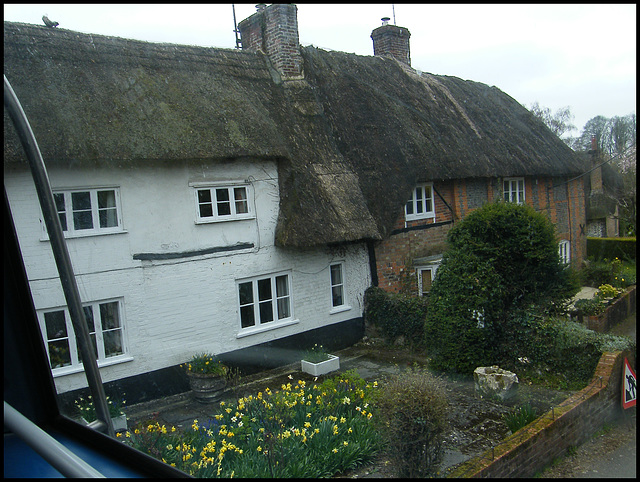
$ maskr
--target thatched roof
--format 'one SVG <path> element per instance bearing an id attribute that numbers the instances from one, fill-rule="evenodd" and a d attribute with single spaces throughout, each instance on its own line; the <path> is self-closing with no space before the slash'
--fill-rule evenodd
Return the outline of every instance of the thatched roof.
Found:
<path id="1" fill-rule="evenodd" d="M 582 165 L 573 152 L 522 106 L 495 87 L 451 77 L 419 74 L 393 59 L 324 51 L 313 47 L 303 47 L 305 81 L 282 82 L 263 53 L 143 42 L 9 22 L 5 22 L 4 70 L 28 116 L 46 162 L 52 165 L 122 165 L 153 162 L 219 161 L 245 157 L 274 159 L 278 161 L 281 197 L 276 243 L 283 246 L 307 246 L 387 237 L 397 215 L 417 180 L 442 180 L 473 177 L 540 175 L 564 176 L 581 173 Z M 24 157 L 5 113 L 5 164 L 24 163 Z"/>

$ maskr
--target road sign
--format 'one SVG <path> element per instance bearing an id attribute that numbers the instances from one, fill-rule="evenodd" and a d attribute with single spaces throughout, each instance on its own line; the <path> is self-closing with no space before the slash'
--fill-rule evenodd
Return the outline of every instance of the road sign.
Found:
<path id="1" fill-rule="evenodd" d="M 625 356 L 623 368 L 622 387 L 622 404 L 624 409 L 632 407 L 636 405 L 636 400 L 637 396 L 636 389 L 636 375 Z"/>

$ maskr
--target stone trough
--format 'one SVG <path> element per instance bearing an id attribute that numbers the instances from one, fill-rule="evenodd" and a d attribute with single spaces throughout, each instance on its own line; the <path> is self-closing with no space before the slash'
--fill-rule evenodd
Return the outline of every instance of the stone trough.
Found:
<path id="1" fill-rule="evenodd" d="M 504 401 L 512 397 L 516 394 L 519 381 L 515 373 L 502 369 L 497 366 L 479 367 L 474 370 L 474 382 L 476 391 L 482 396 L 494 396 Z"/>

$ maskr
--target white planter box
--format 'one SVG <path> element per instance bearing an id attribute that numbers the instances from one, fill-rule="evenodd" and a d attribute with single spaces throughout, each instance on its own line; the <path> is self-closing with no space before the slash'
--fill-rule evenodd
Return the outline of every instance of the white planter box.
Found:
<path id="1" fill-rule="evenodd" d="M 305 360 L 301 360 L 301 367 L 303 372 L 316 376 L 322 375 L 336 370 L 339 370 L 340 366 L 339 361 L 339 357 L 333 355 L 329 355 L 330 359 L 317 363 L 309 362 Z"/>

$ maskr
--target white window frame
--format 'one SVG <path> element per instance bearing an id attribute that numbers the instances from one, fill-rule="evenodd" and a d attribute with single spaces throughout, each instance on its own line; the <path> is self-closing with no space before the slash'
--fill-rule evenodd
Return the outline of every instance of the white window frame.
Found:
<path id="1" fill-rule="evenodd" d="M 238 321 L 239 331 L 237 337 L 244 336 L 290 325 L 299 321 L 294 319 L 293 306 L 292 280 L 291 272 L 287 271 L 236 280 L 236 290 L 238 313 Z M 259 283 L 270 280 L 270 298 L 259 299 Z M 272 320 L 263 322 L 261 314 L 261 305 L 266 305 L 266 303 L 271 303 L 271 310 Z M 252 309 L 254 325 L 243 326 L 243 311 Z M 251 300 L 242 300 L 241 291 L 241 285 L 251 284 Z M 286 277 L 286 293 L 278 292 L 277 278 Z M 287 304 L 288 316 L 280 316 L 279 308 L 279 302 L 286 300 Z"/>
<path id="2" fill-rule="evenodd" d="M 114 298 L 90 302 L 82 304 L 83 308 L 92 307 L 94 327 L 90 332 L 90 338 L 95 335 L 98 356 L 96 358 L 99 367 L 106 366 L 132 360 L 132 357 L 128 354 L 128 350 L 122 298 Z M 46 352 L 51 367 L 51 357 L 49 347 L 50 342 L 67 339 L 67 343 L 71 364 L 59 367 L 51 368 L 54 377 L 82 371 L 84 367 L 80 359 L 79 349 L 69 311 L 66 306 L 37 310 L 37 316 L 44 342 Z M 101 320 L 100 305 L 117 303 L 117 309 L 119 324 L 120 337 L 122 353 L 107 356 L 105 350 L 104 333 L 115 330 L 103 330 Z M 66 337 L 48 339 L 45 314 L 54 312 L 63 312 L 65 321 Z"/>
<path id="3" fill-rule="evenodd" d="M 254 205 L 254 194 L 253 187 L 250 183 L 242 182 L 233 182 L 229 183 L 190 183 L 194 190 L 195 207 L 196 215 L 196 224 L 201 224 L 243 220 L 255 218 Z M 229 213 L 220 214 L 219 207 L 224 202 L 218 202 L 218 191 L 222 192 L 227 191 Z M 243 200 L 237 200 L 235 196 L 237 190 L 244 189 L 246 196 L 245 202 L 247 213 L 238 212 L 237 203 Z M 202 215 L 200 205 L 204 206 L 209 205 L 211 209 L 211 215 Z M 201 202 L 200 193 L 201 192 L 208 192 L 210 198 L 208 202 Z"/>
<path id="4" fill-rule="evenodd" d="M 525 201 L 525 194 L 526 188 L 525 181 L 524 177 L 513 177 L 509 178 L 503 178 L 503 199 L 507 202 L 514 202 L 518 204 L 523 204 Z"/>
<path id="5" fill-rule="evenodd" d="M 558 252 L 561 262 L 565 265 L 569 265 L 571 261 L 571 248 L 570 241 L 566 240 L 561 240 L 558 245 Z"/>
<path id="6" fill-rule="evenodd" d="M 92 236 L 124 232 L 122 218 L 120 194 L 120 189 L 117 187 L 110 187 L 62 189 L 53 190 L 54 200 L 65 238 Z M 73 195 L 79 193 L 88 193 L 90 201 L 90 208 L 86 211 L 91 213 L 91 218 L 92 228 L 82 229 L 77 229 L 74 222 Z M 115 211 L 117 218 L 115 226 L 103 227 L 100 226 L 100 213 L 106 208 L 100 208 L 98 200 L 98 192 L 113 191 L 114 195 L 115 206 L 107 208 Z M 43 232 L 43 240 L 49 239 L 42 212 L 40 220 Z M 57 201 L 61 195 L 64 205 L 64 211 L 57 210 Z"/>
<path id="7" fill-rule="evenodd" d="M 413 189 L 411 197 L 405 205 L 405 220 L 407 221 L 433 218 L 435 221 L 435 204 L 433 186 L 433 182 L 419 184 Z"/>
<path id="8" fill-rule="evenodd" d="M 439 265 L 433 265 L 431 266 L 421 266 L 416 268 L 417 273 L 418 285 L 418 292 L 419 296 L 423 296 L 428 295 L 429 291 L 423 291 L 423 283 L 422 276 L 425 271 L 429 271 L 431 278 L 431 283 L 433 284 Z"/>
<path id="9" fill-rule="evenodd" d="M 344 261 L 331 263 L 329 267 L 329 287 L 330 309 L 330 314 L 337 313 L 351 309 L 351 307 L 348 302 L 347 291 L 347 286 L 345 265 Z M 339 304 L 335 304 L 334 292 L 337 290 L 341 292 L 342 302 Z M 333 274 L 335 269 L 339 269 L 341 280 L 335 280 Z"/>

